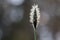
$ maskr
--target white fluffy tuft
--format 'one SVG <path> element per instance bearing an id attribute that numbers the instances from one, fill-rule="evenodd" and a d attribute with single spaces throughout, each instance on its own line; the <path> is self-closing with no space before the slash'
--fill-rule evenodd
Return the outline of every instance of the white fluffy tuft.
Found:
<path id="1" fill-rule="evenodd" d="M 37 28 L 39 23 L 40 17 L 40 12 L 38 7 L 39 6 L 34 4 L 32 7 L 30 14 L 30 21 L 33 25 L 34 18 L 33 20 L 34 14 L 35 9 L 37 13 L 36 12 L 37 18 L 37 26 L 36 26 Z M 33 27 L 34 29 L 34 26 Z"/>

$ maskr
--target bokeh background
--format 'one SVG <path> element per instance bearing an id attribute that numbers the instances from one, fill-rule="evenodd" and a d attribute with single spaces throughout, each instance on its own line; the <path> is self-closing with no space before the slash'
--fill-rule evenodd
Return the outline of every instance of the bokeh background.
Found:
<path id="1" fill-rule="evenodd" d="M 1 40 L 34 40 L 34 31 L 32 26 L 31 23 L 29 22 L 29 13 L 30 13 L 30 10 L 32 5 L 32 1 L 29 0 L 24 0 L 24 2 L 21 4 L 20 5 L 14 5 L 14 4 L 12 5 L 12 3 L 10 5 L 9 2 L 7 2 L 7 0 L 0 0 L 0 38 Z M 16 4 L 18 4 L 18 2 Z M 13 0 L 14 3 L 14 0 Z M 8 0 L 9 1 L 9 0 Z M 21 1 L 21 0 L 20 0 Z"/>

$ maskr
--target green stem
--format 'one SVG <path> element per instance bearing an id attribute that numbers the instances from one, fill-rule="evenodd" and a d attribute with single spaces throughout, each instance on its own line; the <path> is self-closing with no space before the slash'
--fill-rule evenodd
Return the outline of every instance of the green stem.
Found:
<path id="1" fill-rule="evenodd" d="M 34 40 L 36 40 L 36 30 L 34 28 Z"/>
<path id="2" fill-rule="evenodd" d="M 33 25 L 34 33 L 34 40 L 36 40 L 36 30 L 33 24 L 31 25 Z"/>

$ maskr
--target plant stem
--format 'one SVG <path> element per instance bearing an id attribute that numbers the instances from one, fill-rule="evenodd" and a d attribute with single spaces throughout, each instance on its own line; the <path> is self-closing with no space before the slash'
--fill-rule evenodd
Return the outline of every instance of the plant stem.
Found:
<path id="1" fill-rule="evenodd" d="M 36 30 L 34 30 L 34 40 L 36 40 Z"/>

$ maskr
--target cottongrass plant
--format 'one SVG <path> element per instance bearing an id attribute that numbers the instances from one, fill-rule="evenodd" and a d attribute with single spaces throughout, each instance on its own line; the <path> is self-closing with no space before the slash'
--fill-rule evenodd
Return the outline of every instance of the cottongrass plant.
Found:
<path id="1" fill-rule="evenodd" d="M 39 6 L 34 4 L 32 7 L 30 14 L 30 23 L 32 24 L 34 31 L 34 39 L 36 40 L 36 29 L 38 26 L 38 25 L 40 21 L 39 22 L 40 18 L 40 12 L 38 7 Z M 35 21 L 34 16 L 35 12 L 34 14 L 35 11 L 36 9 L 36 13 L 37 19 L 36 17 L 37 22 L 36 23 L 36 27 L 35 29 L 34 23 L 34 19 Z"/>

